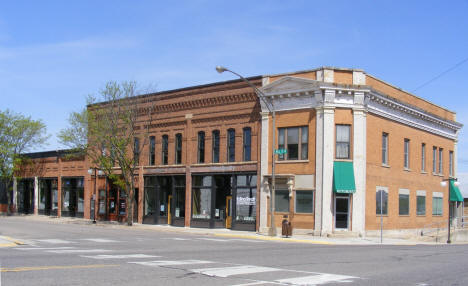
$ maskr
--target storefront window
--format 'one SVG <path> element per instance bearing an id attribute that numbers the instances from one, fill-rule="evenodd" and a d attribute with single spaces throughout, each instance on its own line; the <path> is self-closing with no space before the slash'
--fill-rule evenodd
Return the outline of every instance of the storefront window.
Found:
<path id="1" fill-rule="evenodd" d="M 156 211 L 156 177 L 145 177 L 144 179 L 145 183 L 144 200 L 144 215 L 146 216 L 153 215 Z"/>
<path id="2" fill-rule="evenodd" d="M 256 186 L 257 176 L 250 176 L 243 175 L 237 176 L 236 207 L 236 220 L 242 222 L 255 222 L 256 218 Z"/>
<path id="3" fill-rule="evenodd" d="M 192 194 L 193 198 L 192 211 L 192 218 L 201 219 L 211 219 L 211 192 L 212 176 L 194 176 L 193 188 L 193 192 Z"/>
<path id="4" fill-rule="evenodd" d="M 179 177 L 174 177 L 175 191 L 174 197 L 173 200 L 174 213 L 174 217 L 178 218 L 180 217 L 181 218 L 185 217 L 185 177 L 181 176 L 177 176 Z"/>
<path id="5" fill-rule="evenodd" d="M 75 216 L 79 213 L 82 214 L 84 210 L 84 178 L 63 178 L 62 181 L 62 214 L 71 216 Z"/>

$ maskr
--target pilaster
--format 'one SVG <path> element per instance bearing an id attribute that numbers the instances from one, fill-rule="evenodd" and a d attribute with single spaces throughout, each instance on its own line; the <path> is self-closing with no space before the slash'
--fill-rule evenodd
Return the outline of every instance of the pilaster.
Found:
<path id="1" fill-rule="evenodd" d="M 353 195 L 352 222 L 352 231 L 364 235 L 365 233 L 365 213 L 366 209 L 365 205 L 366 197 L 366 113 L 364 109 L 360 108 L 355 108 L 353 111 L 353 164 L 354 170 L 356 191 Z"/>
<path id="2" fill-rule="evenodd" d="M 13 183 L 12 200 L 12 207 L 11 211 L 15 213 L 16 211 L 17 213 L 17 179 L 15 176 L 13 179 Z"/>
<path id="3" fill-rule="evenodd" d="M 37 215 L 38 215 L 39 205 L 39 185 L 38 178 L 36 175 L 34 178 L 34 197 L 33 201 L 34 209 L 34 214 Z"/>
<path id="4" fill-rule="evenodd" d="M 259 207 L 260 209 L 259 228 L 259 232 L 267 232 L 268 230 L 267 224 L 268 218 L 268 214 L 267 203 L 269 191 L 269 187 L 267 183 L 264 183 L 264 178 L 268 173 L 269 161 L 268 163 L 269 153 L 269 112 L 261 112 L 262 119 L 261 126 L 261 150 L 260 154 L 261 158 L 260 176 L 261 180 L 260 191 L 260 203 Z"/>

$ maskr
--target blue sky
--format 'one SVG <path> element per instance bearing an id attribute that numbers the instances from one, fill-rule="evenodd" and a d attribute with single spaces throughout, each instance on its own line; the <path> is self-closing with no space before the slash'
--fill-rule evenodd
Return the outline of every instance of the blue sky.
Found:
<path id="1" fill-rule="evenodd" d="M 213 69 L 217 65 L 224 65 L 246 76 L 276 73 L 326 66 L 358 68 L 406 90 L 412 90 L 468 57 L 468 0 L 440 1 L 166 1 L 111 1 L 1 1 L 0 6 L 0 109 L 8 108 L 44 121 L 51 136 L 47 149 L 61 148 L 56 141 L 55 134 L 66 125 L 68 114 L 84 106 L 86 94 L 97 92 L 108 80 L 134 80 L 153 89 L 164 90 L 230 79 L 232 75 L 220 75 Z M 466 125 L 468 120 L 465 84 L 468 80 L 468 61 L 437 80 L 416 91 L 417 95 L 456 112 L 458 121 Z M 458 163 L 459 171 L 468 173 L 468 133 L 464 129 L 460 135 Z"/>

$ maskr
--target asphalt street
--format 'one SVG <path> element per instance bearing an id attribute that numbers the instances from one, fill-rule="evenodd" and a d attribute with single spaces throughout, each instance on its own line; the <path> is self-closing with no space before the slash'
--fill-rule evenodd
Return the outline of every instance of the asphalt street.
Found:
<path id="1" fill-rule="evenodd" d="M 0 244 L 0 286 L 22 285 L 246 285 L 468 285 L 468 245 L 330 245 L 222 237 L 184 232 L 183 228 L 176 232 L 123 226 L 71 224 L 32 220 L 27 217 L 0 217 L 0 236 L 13 243 Z"/>

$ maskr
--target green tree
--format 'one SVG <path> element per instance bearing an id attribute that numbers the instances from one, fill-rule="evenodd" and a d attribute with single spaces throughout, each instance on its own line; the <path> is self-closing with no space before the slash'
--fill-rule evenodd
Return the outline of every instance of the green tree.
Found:
<path id="1" fill-rule="evenodd" d="M 34 120 L 29 117 L 7 110 L 5 111 L 0 111 L 0 178 L 5 184 L 7 188 L 7 195 L 8 205 L 7 212 L 10 213 L 11 195 L 11 188 L 15 174 L 21 166 L 27 163 L 27 159 L 22 155 L 26 152 L 32 149 L 44 145 L 48 137 L 46 133 L 46 125 L 40 120 Z"/>
<path id="2" fill-rule="evenodd" d="M 145 97 L 136 97 L 136 82 L 109 82 L 99 93 L 97 97 L 89 96 L 87 108 L 79 112 L 72 113 L 69 118 L 69 127 L 60 131 L 58 135 L 60 142 L 80 153 L 85 154 L 91 164 L 102 171 L 116 185 L 126 193 L 127 217 L 127 224 L 132 226 L 133 220 L 135 179 L 140 155 L 148 140 L 148 130 L 151 124 L 154 110 L 146 104 L 144 108 L 141 104 Z"/>

